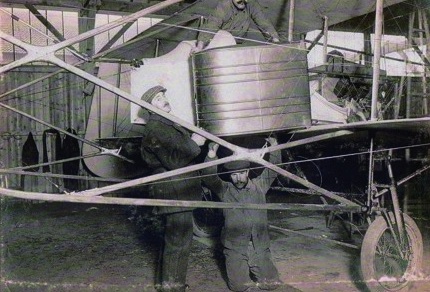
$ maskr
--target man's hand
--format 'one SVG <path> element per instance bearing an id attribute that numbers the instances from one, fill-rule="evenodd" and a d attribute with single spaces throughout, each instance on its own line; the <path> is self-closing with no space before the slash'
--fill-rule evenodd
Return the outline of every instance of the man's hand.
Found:
<path id="1" fill-rule="evenodd" d="M 196 133 L 194 133 L 191 135 L 191 139 L 199 146 L 203 146 L 205 144 L 206 140 L 206 138 Z"/>
<path id="2" fill-rule="evenodd" d="M 210 158 L 215 158 L 217 156 L 217 152 L 219 147 L 219 144 L 212 142 L 210 144 L 209 142 L 208 148 L 208 152 L 207 157 Z"/>
<path id="3" fill-rule="evenodd" d="M 194 53 L 197 53 L 203 50 L 204 48 L 204 42 L 202 41 L 197 41 L 197 43 L 195 47 L 191 49 L 193 50 L 190 52 Z"/>
<path id="4" fill-rule="evenodd" d="M 278 142 L 276 138 L 274 137 L 269 137 L 265 139 L 270 145 L 270 146 L 274 146 L 278 145 Z"/>
<path id="5" fill-rule="evenodd" d="M 130 64 L 130 66 L 137 68 L 138 68 L 144 64 L 142 60 L 138 59 L 133 59 Z"/>

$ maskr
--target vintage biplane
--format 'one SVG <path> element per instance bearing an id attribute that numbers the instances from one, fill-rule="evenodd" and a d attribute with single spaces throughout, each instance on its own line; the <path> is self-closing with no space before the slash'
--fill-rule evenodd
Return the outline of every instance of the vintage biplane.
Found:
<path id="1" fill-rule="evenodd" d="M 426 89 L 422 92 L 419 107 L 424 110 L 418 114 L 411 114 L 411 101 L 398 101 L 404 90 L 399 86 L 391 88 L 390 99 L 385 98 L 388 92 L 383 86 L 390 84 L 402 84 L 407 77 L 391 78 L 381 73 L 380 63 L 382 52 L 381 36 L 385 34 L 409 36 L 408 45 L 397 49 L 401 54 L 408 49 L 414 50 L 422 60 L 399 60 L 423 68 L 423 76 L 418 83 L 425 88 L 429 60 L 423 48 L 428 42 L 428 10 L 430 6 L 427 1 L 375 0 L 308 1 L 296 0 L 259 0 L 268 16 L 283 37 L 281 44 L 268 44 L 257 31 L 250 31 L 245 44 L 237 45 L 229 33 L 219 35 L 219 44 L 197 53 L 191 52 L 203 20 L 218 2 L 213 0 L 191 1 L 168 0 L 164 1 L 135 1 L 143 9 L 72 37 L 65 39 L 33 5 L 55 5 L 55 1 L 0 1 L 6 6 L 24 4 L 56 39 L 48 46 L 35 46 L 1 30 L 2 40 L 24 50 L 20 57 L 0 67 L 3 81 L 13 77 L 21 66 L 43 62 L 58 66 L 59 70 L 43 74 L 38 78 L 12 88 L 3 83 L 0 104 L 3 116 L 22 116 L 38 124 L 39 129 L 52 129 L 76 140 L 82 145 L 81 152 L 76 156 L 23 166 L 7 164 L 1 169 L 2 185 L 0 192 L 3 196 L 34 200 L 145 206 L 178 206 L 209 209 L 238 208 L 321 211 L 331 214 L 346 214 L 350 221 L 358 215 L 367 229 L 361 248 L 361 266 L 363 278 L 369 283 L 377 282 L 386 290 L 402 289 L 420 273 L 423 254 L 422 236 L 413 219 L 401 211 L 397 187 L 430 167 L 426 164 L 398 181 L 395 177 L 391 161 L 400 150 L 406 159 L 418 146 L 426 155 L 430 125 L 427 109 Z M 250 160 L 257 168 L 268 167 L 296 187 L 287 190 L 319 196 L 321 202 L 309 204 L 297 203 L 237 204 L 209 201 L 170 201 L 127 196 L 129 190 L 142 190 L 147 185 L 181 174 L 228 162 L 235 160 Z M 140 158 L 140 136 L 146 119 L 141 107 L 162 116 L 222 146 L 224 154 L 220 159 L 153 175 Z M 75 134 L 55 124 L 54 119 L 43 119 L 33 107 L 30 114 L 16 101 L 18 93 L 66 71 L 85 80 L 85 98 L 84 130 Z M 354 154 L 363 157 L 367 167 L 366 187 L 362 197 L 342 195 L 312 181 L 311 176 L 301 171 L 300 162 L 294 156 L 295 149 L 311 150 L 308 158 L 324 159 L 320 154 L 312 157 L 323 144 L 322 154 L 328 149 L 337 157 L 347 154 L 344 147 L 335 147 L 357 141 Z M 80 53 L 73 45 L 122 26 L 117 35 L 123 34 L 131 24 L 140 18 L 164 12 L 167 17 L 119 46 L 114 46 L 116 36 L 96 54 Z M 364 32 L 369 37 L 374 32 L 373 52 L 368 45 L 366 51 L 348 50 L 365 56 L 361 62 L 347 62 L 341 54 L 331 54 L 327 59 L 327 42 L 318 43 L 323 37 L 325 41 L 329 30 Z M 49 179 L 92 180 L 98 183 L 85 190 L 69 190 L 60 187 L 61 192 L 42 192 L 16 188 L 5 178 L 15 176 L 41 176 Z M 326 80 L 335 80 L 337 85 L 343 82 L 354 89 L 345 95 L 349 101 L 362 94 L 367 101 L 367 115 L 358 115 L 359 120 L 348 122 L 348 110 L 325 100 L 324 93 L 337 91 Z M 139 99 L 146 89 L 158 84 L 166 86 L 175 111 L 168 114 Z M 41 173 L 28 170 L 73 161 L 83 161 L 87 175 L 73 175 L 50 171 Z M 322 47 L 325 60 L 321 66 L 308 68 L 308 54 L 314 47 Z M 375 182 L 375 164 L 385 157 L 388 181 L 383 184 Z M 283 150 L 284 164 L 272 165 L 264 159 L 265 153 Z M 68 50 L 79 60 L 73 64 L 58 57 L 57 51 Z M 275 134 L 281 144 L 264 148 L 264 138 Z M 99 9 L 113 6 L 112 1 L 86 1 Z M 9 124 L 1 134 L 12 136 L 13 119 L 2 118 Z M 322 30 L 312 41 L 305 39 L 306 33 L 317 30 Z M 321 89 L 311 92 L 309 84 L 313 80 Z M 378 107 L 383 89 L 385 101 L 383 111 Z M 398 109 L 402 102 L 407 104 L 405 114 L 400 114 Z M 121 75 L 121 67 L 131 65 L 133 69 Z M 413 26 L 419 20 L 419 32 L 414 36 Z M 70 4 L 81 5 L 80 1 L 62 1 Z M 15 150 L 9 148 L 1 152 L 8 154 Z"/>

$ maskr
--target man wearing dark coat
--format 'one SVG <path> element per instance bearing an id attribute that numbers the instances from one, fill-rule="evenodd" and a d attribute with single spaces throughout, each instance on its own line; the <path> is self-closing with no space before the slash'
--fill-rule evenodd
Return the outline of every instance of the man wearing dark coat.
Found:
<path id="1" fill-rule="evenodd" d="M 257 27 L 268 41 L 276 43 L 279 42 L 279 36 L 272 24 L 264 14 L 260 5 L 257 0 L 220 0 L 212 14 L 209 17 L 207 21 L 202 27 L 202 31 L 199 35 L 197 41 L 196 51 L 200 51 L 209 44 L 210 41 L 218 30 L 224 30 L 230 32 L 236 39 L 236 43 L 242 43 L 247 34 L 252 23 L 255 23 Z"/>
<path id="2" fill-rule="evenodd" d="M 150 114 L 148 122 L 145 126 L 141 148 L 142 158 L 153 171 L 153 174 L 160 173 L 192 165 L 194 160 L 200 153 L 200 148 L 205 142 L 205 138 L 195 133 L 191 135 L 187 130 L 165 118 L 155 114 Z M 188 261 L 193 235 L 192 209 L 177 207 L 160 207 L 158 213 L 163 215 L 165 224 L 164 243 L 159 268 L 161 279 L 160 291 L 185 291 L 186 285 L 186 277 Z M 198 172 L 191 172 L 173 177 L 161 183 L 156 183 L 151 186 L 150 193 L 157 199 L 186 200 L 201 200 L 201 182 Z M 166 90 L 163 86 L 155 86 L 144 93 L 141 99 L 166 112 L 170 112 L 171 108 L 169 103 L 164 94 Z"/>
<path id="3" fill-rule="evenodd" d="M 224 247 L 228 285 L 232 291 L 246 291 L 258 288 L 264 290 L 275 290 L 282 284 L 279 278 L 278 272 L 273 262 L 270 249 L 270 240 L 268 230 L 267 210 L 243 209 L 223 209 L 225 223 L 221 235 L 221 240 Z M 250 163 L 246 161 L 234 161 L 225 164 L 224 168 L 230 173 L 230 181 L 224 181 L 217 174 L 217 166 L 207 168 L 202 170 L 202 182 L 224 202 L 235 203 L 249 203 L 266 204 L 266 194 L 276 177 L 276 173 L 266 168 L 257 178 L 249 179 L 249 171 Z M 206 161 L 217 159 L 218 144 L 210 143 Z M 271 152 L 270 159 L 271 164 L 279 164 L 281 160 L 280 151 Z M 267 138 L 268 142 L 272 145 L 277 145 L 277 140 L 273 138 Z M 251 279 L 250 274 L 254 277 L 256 283 Z"/>

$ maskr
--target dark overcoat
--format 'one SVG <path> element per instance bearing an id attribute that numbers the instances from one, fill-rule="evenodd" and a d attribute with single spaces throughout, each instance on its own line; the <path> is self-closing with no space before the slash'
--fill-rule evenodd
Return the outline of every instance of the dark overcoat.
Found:
<path id="1" fill-rule="evenodd" d="M 145 127 L 141 148 L 142 158 L 148 165 L 152 169 L 154 174 L 177 169 L 188 166 L 193 164 L 195 159 L 200 153 L 201 149 L 191 138 L 189 132 L 181 126 L 170 121 L 158 115 L 151 115 L 148 122 Z M 199 173 L 196 171 L 183 174 L 164 180 L 164 182 L 156 182 L 150 186 L 150 194 L 157 199 L 184 200 L 201 200 L 201 189 Z M 176 212 L 184 209 L 175 207 L 173 208 L 169 207 L 165 208 L 161 207 L 158 211 L 162 213 L 169 212 Z"/>

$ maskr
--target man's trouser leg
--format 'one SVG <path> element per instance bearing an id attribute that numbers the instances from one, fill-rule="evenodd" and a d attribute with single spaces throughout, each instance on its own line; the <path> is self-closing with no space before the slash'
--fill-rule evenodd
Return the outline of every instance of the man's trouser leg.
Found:
<path id="1" fill-rule="evenodd" d="M 253 245 L 251 245 L 249 251 L 249 264 L 251 273 L 255 276 L 259 288 L 265 290 L 273 290 L 279 287 L 282 283 L 279 278 L 279 274 L 277 269 L 273 262 L 271 253 L 269 248 L 263 249 L 255 249 Z"/>
<path id="2" fill-rule="evenodd" d="M 166 222 L 164 240 L 164 246 L 161 265 L 161 278 L 163 291 L 184 291 L 187 271 L 188 262 L 191 246 L 193 234 L 192 215 L 192 211 L 166 214 Z"/>
<path id="3" fill-rule="evenodd" d="M 245 241 L 246 245 L 244 246 L 235 245 L 235 249 L 224 248 L 224 252 L 226 264 L 226 268 L 229 288 L 233 291 L 244 291 L 250 287 L 255 286 L 254 282 L 250 279 L 249 273 L 248 258 L 248 246 Z"/>

